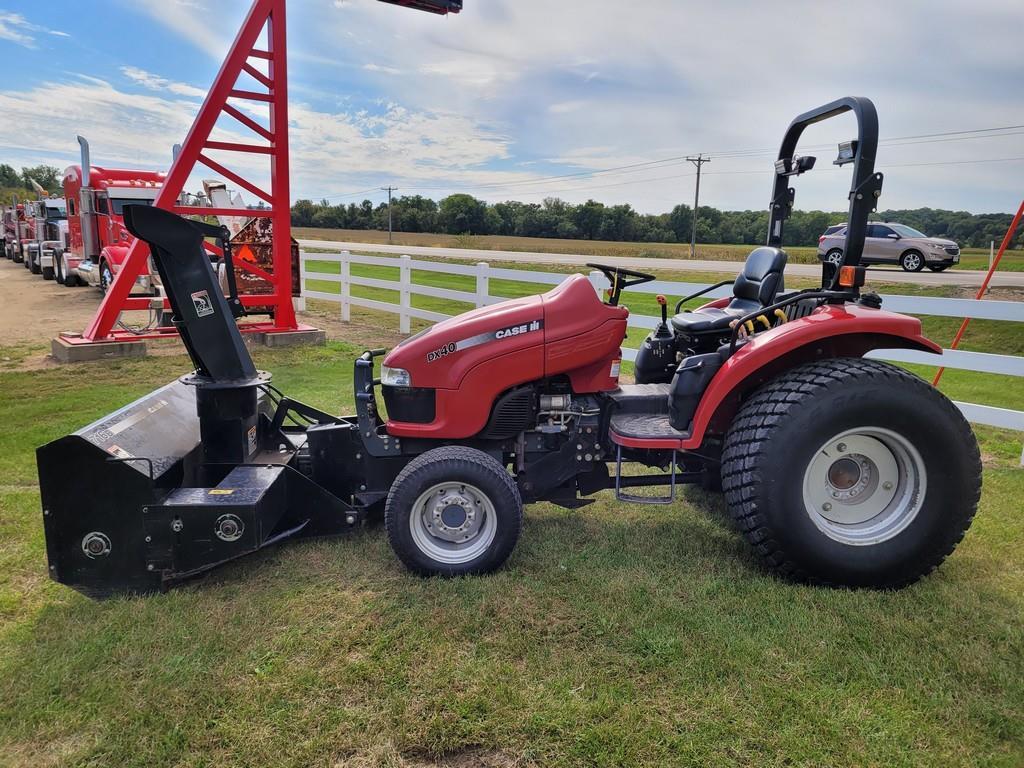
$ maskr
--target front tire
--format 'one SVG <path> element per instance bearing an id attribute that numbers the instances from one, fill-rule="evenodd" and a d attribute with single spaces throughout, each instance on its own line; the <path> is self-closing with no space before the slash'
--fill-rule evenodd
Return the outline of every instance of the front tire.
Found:
<path id="1" fill-rule="evenodd" d="M 485 452 L 462 446 L 446 446 L 428 451 L 410 462 L 397 477 L 390 490 L 385 507 L 385 523 L 391 548 L 411 571 L 424 576 L 452 576 L 489 573 L 501 567 L 514 549 L 522 528 L 522 502 L 517 486 L 505 467 Z"/>
<path id="2" fill-rule="evenodd" d="M 101 261 L 99 268 L 99 287 L 103 295 L 107 293 L 114 280 L 114 275 L 107 261 Z"/>
<path id="3" fill-rule="evenodd" d="M 944 396 L 922 380 L 895 366 L 870 360 L 838 358 L 803 365 L 786 372 L 757 391 L 739 410 L 726 437 L 722 470 L 727 506 L 745 537 L 770 570 L 787 578 L 818 584 L 889 589 L 909 585 L 939 566 L 962 538 L 975 515 L 981 487 L 981 457 L 973 433 L 959 410 Z"/>
<path id="4" fill-rule="evenodd" d="M 924 259 L 921 253 L 914 251 L 908 251 L 901 255 L 899 263 L 902 269 L 907 272 L 920 272 L 924 266 Z"/>

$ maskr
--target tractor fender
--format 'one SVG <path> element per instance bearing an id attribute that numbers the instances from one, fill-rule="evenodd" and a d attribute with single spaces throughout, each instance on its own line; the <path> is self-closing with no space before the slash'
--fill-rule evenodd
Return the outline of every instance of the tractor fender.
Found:
<path id="1" fill-rule="evenodd" d="M 807 316 L 787 322 L 752 337 L 725 362 L 709 383 L 694 414 L 689 437 L 680 443 L 683 449 L 696 449 L 702 445 L 706 436 L 724 434 L 740 404 L 755 389 L 784 371 L 809 361 L 838 357 L 860 357 L 873 349 L 913 349 L 941 354 L 942 348 L 922 335 L 920 320 L 914 317 L 859 305 L 825 305 Z"/>

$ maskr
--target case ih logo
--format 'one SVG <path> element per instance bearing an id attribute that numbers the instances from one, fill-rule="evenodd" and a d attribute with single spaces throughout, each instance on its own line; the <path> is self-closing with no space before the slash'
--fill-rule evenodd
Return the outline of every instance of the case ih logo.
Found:
<path id="1" fill-rule="evenodd" d="M 203 317 L 214 314 L 215 311 L 207 291 L 203 290 L 190 294 L 198 317 Z"/>
<path id="2" fill-rule="evenodd" d="M 436 361 L 458 351 L 494 341 L 515 337 L 542 330 L 543 326 L 543 320 L 534 320 L 529 322 L 499 329 L 495 331 L 483 333 L 457 342 L 451 342 L 427 354 L 426 358 L 428 363 Z"/>

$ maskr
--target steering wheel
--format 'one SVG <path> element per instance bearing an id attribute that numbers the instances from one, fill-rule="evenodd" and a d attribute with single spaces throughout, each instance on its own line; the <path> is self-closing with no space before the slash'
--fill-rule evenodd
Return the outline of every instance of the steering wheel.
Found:
<path id="1" fill-rule="evenodd" d="M 594 263 L 589 263 L 585 265 L 603 273 L 611 285 L 611 291 L 607 304 L 611 306 L 617 306 L 623 290 L 641 284 L 657 280 L 656 276 L 622 267 L 612 266 Z"/>

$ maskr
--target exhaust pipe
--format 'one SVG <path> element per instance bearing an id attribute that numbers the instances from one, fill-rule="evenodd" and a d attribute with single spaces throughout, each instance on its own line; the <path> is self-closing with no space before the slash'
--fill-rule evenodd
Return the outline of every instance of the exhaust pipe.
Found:
<path id="1" fill-rule="evenodd" d="M 99 240 L 98 223 L 95 211 L 93 191 L 90 186 L 91 176 L 91 156 L 89 142 L 80 135 L 76 137 L 81 149 L 81 170 L 82 174 L 81 187 L 79 194 L 79 213 L 83 243 L 84 256 L 86 260 L 93 260 L 99 258 Z"/>
<path id="2" fill-rule="evenodd" d="M 90 187 L 91 156 L 89 142 L 83 137 L 79 135 L 76 137 L 80 146 L 81 156 L 82 178 L 82 187 Z"/>

